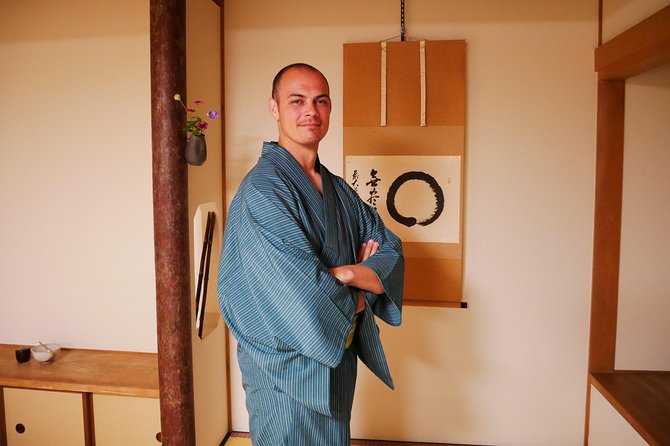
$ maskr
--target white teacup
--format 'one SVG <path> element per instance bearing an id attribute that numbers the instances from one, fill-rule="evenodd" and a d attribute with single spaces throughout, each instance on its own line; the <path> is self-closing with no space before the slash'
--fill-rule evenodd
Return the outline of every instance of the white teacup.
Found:
<path id="1" fill-rule="evenodd" d="M 39 362 L 45 362 L 49 361 L 53 359 L 56 352 L 60 350 L 60 346 L 56 344 L 48 344 L 44 345 L 38 345 L 31 348 L 33 358 Z"/>

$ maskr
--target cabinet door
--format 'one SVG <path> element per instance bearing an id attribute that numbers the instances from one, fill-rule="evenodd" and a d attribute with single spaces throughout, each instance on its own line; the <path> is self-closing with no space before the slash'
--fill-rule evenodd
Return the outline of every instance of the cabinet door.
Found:
<path id="1" fill-rule="evenodd" d="M 155 398 L 129 397 L 123 396 L 101 395 L 93 394 L 93 412 L 95 439 L 96 446 L 151 446 L 160 444 L 160 415 L 159 400 Z"/>
<path id="2" fill-rule="evenodd" d="M 5 415 L 8 446 L 26 446 L 61 445 L 84 446 L 85 442 L 82 394 L 62 392 L 4 388 Z"/>

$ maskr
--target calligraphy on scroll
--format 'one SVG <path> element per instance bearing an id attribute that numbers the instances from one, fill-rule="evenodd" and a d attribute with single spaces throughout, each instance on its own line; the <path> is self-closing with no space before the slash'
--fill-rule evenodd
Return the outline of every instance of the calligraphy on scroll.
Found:
<path id="1" fill-rule="evenodd" d="M 350 175 L 346 179 L 364 201 L 375 207 L 387 226 L 405 242 L 419 242 L 459 243 L 460 205 L 460 188 L 461 156 L 347 156 L 345 170 Z"/>

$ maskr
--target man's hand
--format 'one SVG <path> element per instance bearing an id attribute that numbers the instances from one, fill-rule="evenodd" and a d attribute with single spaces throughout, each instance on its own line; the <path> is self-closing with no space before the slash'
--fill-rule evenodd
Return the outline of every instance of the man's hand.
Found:
<path id="1" fill-rule="evenodd" d="M 330 273 L 341 282 L 346 285 L 373 292 L 380 295 L 384 290 L 382 285 L 374 272 L 366 266 L 359 264 L 366 260 L 377 252 L 379 248 L 379 243 L 373 240 L 369 240 L 360 246 L 356 265 L 345 265 L 329 269 Z M 358 305 L 357 312 L 363 311 L 365 304 L 362 293 L 358 291 Z"/>
<path id="2" fill-rule="evenodd" d="M 379 247 L 379 243 L 373 240 L 369 240 L 369 241 L 362 244 L 360 248 L 358 253 L 357 262 L 360 263 L 366 260 L 377 252 Z"/>

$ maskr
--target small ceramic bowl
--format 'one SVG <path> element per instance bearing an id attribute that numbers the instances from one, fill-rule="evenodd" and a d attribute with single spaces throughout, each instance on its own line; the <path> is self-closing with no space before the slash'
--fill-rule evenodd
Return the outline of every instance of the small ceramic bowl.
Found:
<path id="1" fill-rule="evenodd" d="M 46 344 L 47 348 L 42 345 L 38 345 L 31 348 L 33 358 L 39 362 L 45 362 L 49 361 L 53 359 L 56 352 L 60 350 L 60 346 L 56 344 Z"/>
<path id="2" fill-rule="evenodd" d="M 24 347 L 16 350 L 15 351 L 16 360 L 20 363 L 24 363 L 29 361 L 30 357 L 30 348 L 28 347 Z"/>

